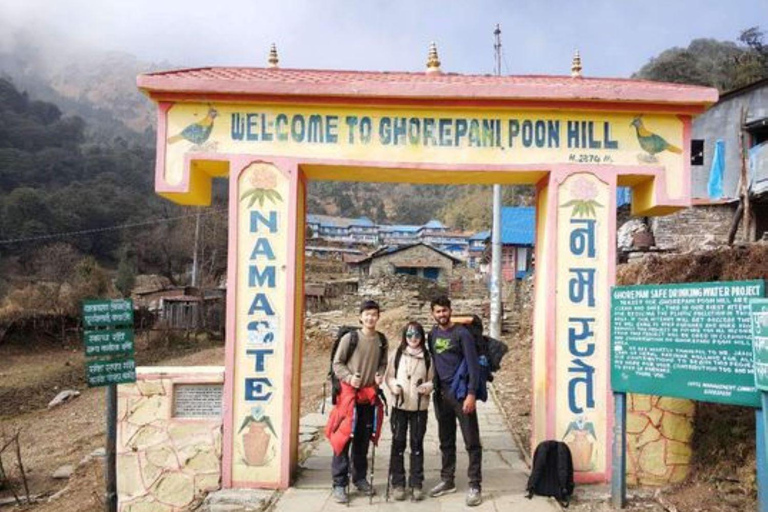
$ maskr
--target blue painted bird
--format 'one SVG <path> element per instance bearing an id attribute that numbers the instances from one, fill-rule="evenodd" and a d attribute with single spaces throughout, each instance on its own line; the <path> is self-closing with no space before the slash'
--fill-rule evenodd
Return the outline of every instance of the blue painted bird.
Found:
<path id="1" fill-rule="evenodd" d="M 218 114 L 217 110 L 212 107 L 210 107 L 205 118 L 201 120 L 191 124 L 182 130 L 179 134 L 172 136 L 167 140 L 170 145 L 181 140 L 186 140 L 200 146 L 207 141 L 213 129 L 214 121 Z"/>
<path id="2" fill-rule="evenodd" d="M 635 127 L 639 144 L 644 151 L 648 154 L 647 158 L 655 162 L 655 155 L 666 150 L 678 154 L 683 153 L 681 149 L 669 143 L 662 137 L 646 129 L 642 121 L 641 116 L 636 116 L 630 124 Z"/>

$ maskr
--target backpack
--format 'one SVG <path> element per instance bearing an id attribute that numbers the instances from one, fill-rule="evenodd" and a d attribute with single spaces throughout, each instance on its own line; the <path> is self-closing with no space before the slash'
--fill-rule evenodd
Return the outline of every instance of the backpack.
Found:
<path id="1" fill-rule="evenodd" d="M 532 469 L 526 488 L 528 493 L 527 498 L 531 499 L 534 494 L 553 497 L 564 507 L 568 507 L 574 488 L 572 456 L 569 447 L 563 442 L 550 440 L 539 443 L 534 453 Z"/>
<path id="2" fill-rule="evenodd" d="M 453 316 L 451 320 L 456 324 L 464 326 L 475 341 L 478 357 L 478 365 L 480 370 L 479 383 L 476 398 L 481 401 L 487 401 L 487 383 L 493 381 L 494 377 L 493 373 L 498 371 L 503 357 L 509 349 L 506 344 L 494 338 L 483 335 L 483 326 L 482 321 L 478 315 Z M 455 374 L 451 389 L 455 398 L 462 399 L 466 394 L 466 387 L 468 383 L 468 371 L 464 361 Z M 434 326 L 429 336 L 429 345 L 430 351 L 434 352 L 434 336 L 438 326 Z M 435 373 L 435 384 L 440 381 Z"/>
<path id="3" fill-rule="evenodd" d="M 483 334 L 483 326 L 481 318 L 478 315 L 474 314 L 467 317 L 457 317 L 453 319 L 454 323 L 464 325 L 476 341 L 477 351 L 482 363 L 484 357 L 490 372 L 488 379 L 489 382 L 493 381 L 493 374 L 500 369 L 501 361 L 509 349 L 507 345 L 501 341 Z"/>
<path id="4" fill-rule="evenodd" d="M 359 342 L 359 328 L 348 326 L 341 326 L 338 331 L 331 350 L 328 377 L 331 382 L 331 394 L 332 404 L 336 405 L 337 397 L 341 390 L 341 384 L 339 380 L 336 376 L 333 370 L 333 362 L 341 340 L 344 335 L 350 332 L 350 338 L 348 354 L 348 358 L 352 356 Z M 379 339 L 380 358 L 380 362 L 382 357 L 386 360 L 388 352 L 388 341 L 386 337 L 383 333 L 376 331 Z M 346 364 L 347 360 L 342 362 Z"/>

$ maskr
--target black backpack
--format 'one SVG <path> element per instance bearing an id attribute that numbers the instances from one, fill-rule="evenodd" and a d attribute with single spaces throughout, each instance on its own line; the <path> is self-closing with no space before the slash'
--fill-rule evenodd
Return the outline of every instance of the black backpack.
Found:
<path id="1" fill-rule="evenodd" d="M 569 447 L 563 442 L 548 440 L 538 444 L 534 453 L 532 470 L 527 485 L 527 496 L 530 500 L 534 494 L 542 496 L 555 497 L 563 507 L 568 507 L 574 488 L 572 456 Z"/>
<path id="2" fill-rule="evenodd" d="M 461 317 L 457 317 L 457 322 L 464 326 L 468 330 L 475 340 L 479 357 L 485 357 L 491 373 L 488 377 L 488 382 L 493 381 L 493 373 L 499 370 L 502 358 L 507 353 L 509 349 L 507 345 L 499 340 L 483 334 L 483 326 L 481 318 L 478 315 L 474 314 L 469 317 L 469 321 L 462 321 Z"/>
<path id="3" fill-rule="evenodd" d="M 333 362 L 341 339 L 345 334 L 350 333 L 350 339 L 348 353 L 348 358 L 352 356 L 359 342 L 359 328 L 350 326 L 341 326 L 338 331 L 331 350 L 328 377 L 331 382 L 331 392 L 332 404 L 336 405 L 337 397 L 341 390 L 341 384 L 333 370 Z M 383 333 L 376 331 L 379 339 L 380 356 L 379 362 L 383 357 L 385 361 L 388 353 L 388 341 L 386 337 Z M 347 361 L 342 361 L 346 364 Z"/>

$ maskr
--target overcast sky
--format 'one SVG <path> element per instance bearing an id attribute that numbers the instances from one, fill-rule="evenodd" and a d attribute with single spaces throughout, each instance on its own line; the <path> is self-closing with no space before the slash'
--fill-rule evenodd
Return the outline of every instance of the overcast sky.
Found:
<path id="1" fill-rule="evenodd" d="M 276 42 L 283 67 L 304 68 L 423 71 L 430 40 L 437 43 L 444 71 L 467 73 L 493 73 L 493 31 L 496 22 L 501 24 L 504 55 L 503 74 L 568 74 L 574 48 L 581 51 L 585 76 L 628 76 L 666 48 L 686 45 L 694 38 L 705 37 L 735 41 L 741 30 L 758 24 L 768 32 L 768 0 L 497 0 L 480 1 L 394 0 L 184 0 L 0 0 L 0 22 L 41 30 L 58 40 L 74 40 L 95 49 L 126 51 L 152 63 L 163 61 L 186 66 L 230 65 L 237 66 L 265 66 L 270 42 Z"/>

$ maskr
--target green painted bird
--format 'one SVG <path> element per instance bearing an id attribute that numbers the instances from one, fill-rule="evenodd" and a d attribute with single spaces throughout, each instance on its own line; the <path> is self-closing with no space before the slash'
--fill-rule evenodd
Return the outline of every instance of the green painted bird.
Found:
<path id="1" fill-rule="evenodd" d="M 168 143 L 171 144 L 182 140 L 186 140 L 200 146 L 207 141 L 212 131 L 215 117 L 216 119 L 218 112 L 212 107 L 210 107 L 206 116 L 206 117 L 201 120 L 191 124 L 185 128 L 178 134 L 173 136 L 168 139 Z"/>
<path id="2" fill-rule="evenodd" d="M 651 159 L 655 160 L 655 155 L 666 150 L 678 154 L 683 153 L 681 149 L 673 145 L 668 143 L 665 139 L 658 135 L 653 133 L 646 129 L 642 121 L 641 116 L 636 116 L 630 124 L 635 127 L 637 134 L 638 141 L 642 149 L 648 154 Z"/>

